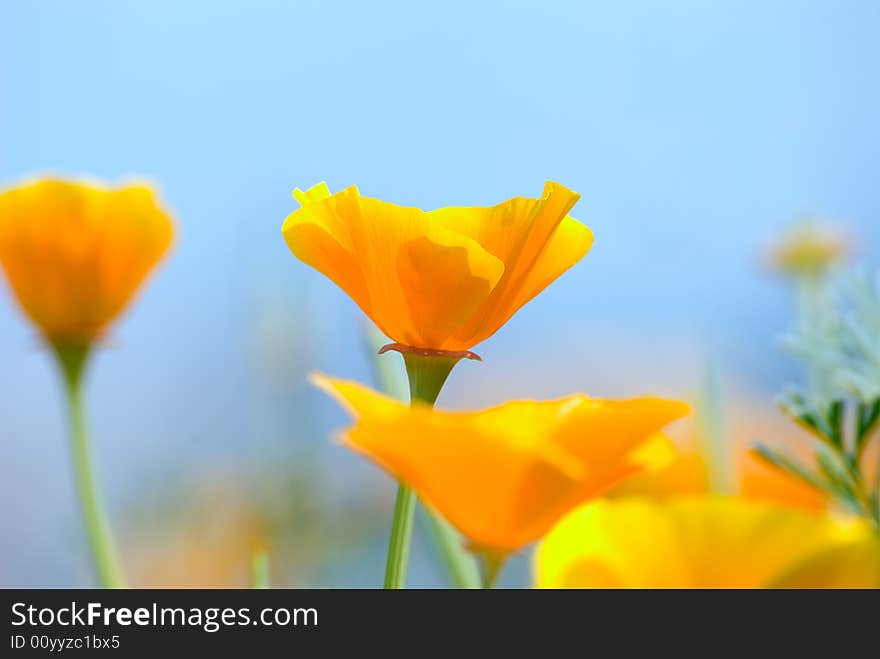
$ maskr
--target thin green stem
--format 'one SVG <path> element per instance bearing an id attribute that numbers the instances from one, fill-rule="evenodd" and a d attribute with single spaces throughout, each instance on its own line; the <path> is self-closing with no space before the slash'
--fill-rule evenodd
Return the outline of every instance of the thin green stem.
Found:
<path id="1" fill-rule="evenodd" d="M 406 587 L 406 580 L 416 500 L 414 492 L 403 484 L 399 484 L 396 498 L 387 558 L 384 588 L 389 589 L 401 589 Z"/>
<path id="2" fill-rule="evenodd" d="M 90 443 L 85 416 L 83 398 L 83 385 L 85 368 L 89 353 L 89 344 L 58 343 L 53 346 L 64 377 L 67 399 L 73 464 L 85 528 L 99 585 L 104 588 L 124 588 L 124 579 L 107 517 L 102 504 L 95 472 L 92 464 Z"/>
<path id="3" fill-rule="evenodd" d="M 460 534 L 438 513 L 426 506 L 421 506 L 425 513 L 424 519 L 428 532 L 453 585 L 458 588 L 479 588 L 481 584 L 479 566 L 473 556 L 465 549 Z M 401 400 L 405 399 L 408 383 L 402 372 L 398 370 L 398 362 L 376 355 L 380 348 L 387 343 L 386 337 L 373 327 L 369 325 L 365 331 L 365 337 L 370 354 L 376 357 L 371 362 L 375 370 L 375 376 L 378 387 L 383 392 Z"/>
<path id="4" fill-rule="evenodd" d="M 507 554 L 503 554 L 490 551 L 480 551 L 479 553 L 483 574 L 483 589 L 492 589 L 496 588 L 498 580 L 508 556 Z"/>
<path id="5" fill-rule="evenodd" d="M 412 490 L 402 483 L 399 483 L 391 529 L 387 559 L 384 585 L 386 589 L 405 589 L 416 501 L 416 497 Z M 403 353 L 409 383 L 411 405 L 420 405 L 433 406 L 450 372 L 460 358 L 409 353 Z"/>

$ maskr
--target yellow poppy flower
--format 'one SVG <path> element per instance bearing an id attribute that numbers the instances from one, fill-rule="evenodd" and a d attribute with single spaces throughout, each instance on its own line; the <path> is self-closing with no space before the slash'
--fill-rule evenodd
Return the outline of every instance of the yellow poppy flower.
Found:
<path id="1" fill-rule="evenodd" d="M 671 587 L 676 588 L 725 587 L 744 588 L 769 586 L 789 569 L 825 549 L 861 536 L 863 528 L 797 509 L 736 498 L 706 497 L 686 497 L 662 502 L 643 499 L 602 500 L 580 507 L 565 517 L 543 540 L 535 556 L 536 583 L 542 587 Z"/>
<path id="2" fill-rule="evenodd" d="M 542 536 L 564 513 L 631 474 L 670 460 L 670 445 L 659 429 L 688 412 L 687 404 L 655 398 L 609 401 L 574 395 L 553 402 L 515 401 L 478 412 L 443 412 L 417 404 L 413 408 L 352 382 L 316 376 L 313 381 L 341 402 L 355 418 L 355 425 L 343 432 L 344 442 L 417 491 L 432 506 L 468 537 L 475 548 L 498 553 L 514 550 Z"/>
<path id="3" fill-rule="evenodd" d="M 880 588 L 880 537 L 875 535 L 861 540 L 830 548 L 808 559 L 794 567 L 775 581 L 774 586 L 785 588 Z"/>
<path id="4" fill-rule="evenodd" d="M 343 289 L 386 335 L 401 345 L 420 349 L 459 352 L 466 351 L 498 330 L 513 314 L 586 254 L 594 241 L 589 229 L 567 215 L 580 196 L 557 183 L 547 183 L 542 198 L 534 199 L 518 197 L 492 207 L 448 207 L 427 212 L 361 196 L 354 186 L 332 195 L 323 182 L 304 192 L 297 190 L 293 194 L 302 207 L 286 218 L 282 231 L 290 250 L 301 260 L 328 277 Z"/>
<path id="5" fill-rule="evenodd" d="M 144 184 L 132 184 L 111 189 L 90 183 L 51 179 L 40 179 L 0 192 L 0 263 L 23 310 L 50 342 L 89 343 L 100 337 L 107 327 L 122 311 L 172 242 L 173 226 L 168 214 L 159 206 L 152 189 Z"/>

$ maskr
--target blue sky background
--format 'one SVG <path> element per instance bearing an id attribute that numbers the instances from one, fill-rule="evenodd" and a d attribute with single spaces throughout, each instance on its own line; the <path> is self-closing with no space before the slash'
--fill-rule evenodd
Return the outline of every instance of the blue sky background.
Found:
<path id="1" fill-rule="evenodd" d="M 113 179 L 135 174 L 153 178 L 179 222 L 178 245 L 94 363 L 89 395 L 101 472 L 115 518 L 171 470 L 185 473 L 220 460 L 259 460 L 304 441 L 326 446 L 333 470 L 354 470 L 379 489 L 391 487 L 383 477 L 325 440 L 344 418 L 303 383 L 313 368 L 366 380 L 370 368 L 361 348 L 359 310 L 330 283 L 292 258 L 279 232 L 282 221 L 295 207 L 290 190 L 325 179 L 334 190 L 355 183 L 368 195 L 409 205 L 491 204 L 513 195 L 538 195 L 546 179 L 558 180 L 584 195 L 574 212 L 597 236 L 590 255 L 478 349 L 486 362 L 459 368 L 441 402 L 454 406 L 494 403 L 513 395 L 546 397 L 581 388 L 597 395 L 688 394 L 697 386 L 702 362 L 710 355 L 735 386 L 771 393 L 793 373 L 775 343 L 793 312 L 789 291 L 760 268 L 761 250 L 773 236 L 805 212 L 842 221 L 858 238 L 857 252 L 870 263 L 880 240 L 880 97 L 875 64 L 880 60 L 880 3 L 857 1 L 644 2 L 376 2 L 4 2 L 0 8 L 0 183 L 48 171 Z M 0 583 L 60 585 L 85 582 L 59 394 L 51 364 L 6 294 L 0 306 Z"/>

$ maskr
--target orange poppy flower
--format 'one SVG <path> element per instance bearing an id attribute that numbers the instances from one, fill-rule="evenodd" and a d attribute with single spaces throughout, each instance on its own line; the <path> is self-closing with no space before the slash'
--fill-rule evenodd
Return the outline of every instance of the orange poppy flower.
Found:
<path id="1" fill-rule="evenodd" d="M 314 382 L 341 402 L 354 417 L 355 424 L 343 432 L 344 443 L 372 460 L 410 487 L 469 538 L 474 548 L 499 553 L 514 550 L 542 536 L 567 511 L 626 477 L 669 460 L 671 450 L 669 441 L 659 432 L 662 427 L 689 412 L 685 403 L 655 398 L 608 401 L 573 395 L 553 402 L 514 401 L 489 409 L 471 412 L 440 412 L 417 403 L 413 408 L 355 383 L 316 375 Z"/>
<path id="2" fill-rule="evenodd" d="M 141 183 L 112 188 L 88 183 L 53 179 L 40 179 L 0 192 L 0 264 L 22 309 L 49 341 L 57 342 L 89 343 L 100 337 L 107 327 L 123 310 L 172 242 L 173 226 L 168 214 L 160 207 L 151 188 Z"/>
<path id="3" fill-rule="evenodd" d="M 766 464 L 751 450 L 756 438 L 780 438 L 773 446 L 793 455 L 800 461 L 810 463 L 809 436 L 780 413 L 751 400 L 734 400 L 731 407 L 729 427 L 729 443 L 726 468 L 730 486 L 726 494 L 736 494 L 751 500 L 771 502 L 819 511 L 827 507 L 827 497 L 799 480 Z M 676 460 L 666 467 L 642 474 L 626 481 L 609 493 L 612 496 L 642 496 L 658 498 L 696 494 L 707 494 L 712 491 L 709 464 L 698 427 L 687 424 L 681 437 L 674 438 L 678 448 Z"/>
<path id="4" fill-rule="evenodd" d="M 586 254 L 593 242 L 591 231 L 567 215 L 580 196 L 557 183 L 547 183 L 542 197 L 535 199 L 518 197 L 492 207 L 448 207 L 427 212 L 361 196 L 354 186 L 332 195 L 323 182 L 304 192 L 297 190 L 293 194 L 303 207 L 286 218 L 282 231 L 290 250 L 300 259 L 339 285 L 389 338 L 404 346 L 428 350 L 463 352 L 495 333 L 513 314 Z"/>

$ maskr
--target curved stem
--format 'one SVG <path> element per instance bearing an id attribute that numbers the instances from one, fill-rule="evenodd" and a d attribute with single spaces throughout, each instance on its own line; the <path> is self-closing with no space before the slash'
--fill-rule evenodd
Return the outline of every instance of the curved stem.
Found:
<path id="1" fill-rule="evenodd" d="M 124 588 L 124 579 L 109 524 L 99 493 L 99 489 L 91 457 L 91 449 L 85 416 L 82 392 L 83 377 L 89 350 L 88 344 L 59 343 L 53 346 L 65 379 L 72 453 L 76 481 L 86 532 L 99 585 L 105 588 Z"/>

